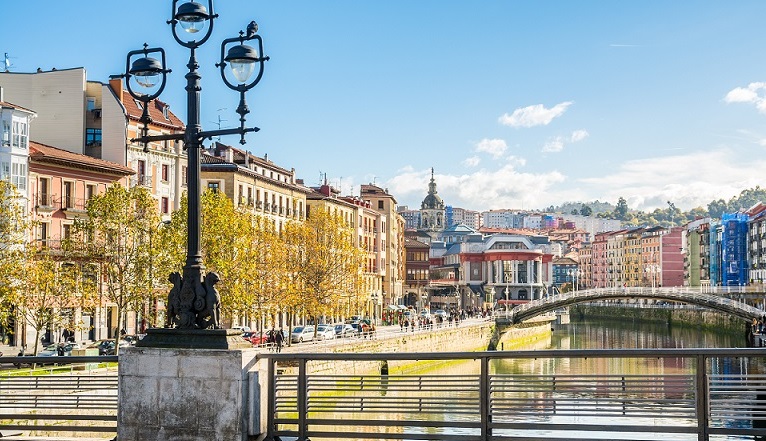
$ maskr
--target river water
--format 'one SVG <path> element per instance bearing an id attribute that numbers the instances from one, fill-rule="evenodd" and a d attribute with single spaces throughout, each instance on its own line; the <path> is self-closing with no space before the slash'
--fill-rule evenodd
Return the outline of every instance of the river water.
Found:
<path id="1" fill-rule="evenodd" d="M 567 349 L 640 349 L 663 348 L 720 348 L 745 347 L 745 336 L 711 332 L 698 329 L 628 321 L 592 321 L 575 321 L 554 331 L 551 335 L 518 350 Z M 694 360 L 681 357 L 661 358 L 580 358 L 525 359 L 513 358 L 512 351 L 507 351 L 507 357 L 492 360 L 490 366 L 491 374 L 511 374 L 515 377 L 529 376 L 535 382 L 539 378 L 563 375 L 567 376 L 612 375 L 622 376 L 656 374 L 657 378 L 687 377 L 695 371 Z M 581 414 L 577 397 L 564 398 L 562 402 L 569 400 L 570 412 L 558 407 L 561 402 L 556 402 L 552 413 L 549 402 L 538 405 L 540 392 L 516 394 L 512 399 L 521 399 L 522 405 L 511 413 L 520 411 L 521 416 L 513 415 L 510 422 L 537 423 L 542 427 L 549 423 L 562 424 L 589 424 L 607 428 L 614 425 L 612 417 L 599 414 Z M 522 439 L 593 439 L 608 440 L 629 439 L 681 441 L 698 439 L 696 434 L 666 433 L 655 435 L 644 433 L 633 433 L 589 431 L 569 434 L 534 427 L 531 431 L 527 430 Z M 663 389 L 655 405 L 655 415 L 635 418 L 629 415 L 627 424 L 645 427 L 671 426 L 679 423 L 695 427 L 694 418 L 672 418 L 664 414 L 673 412 L 673 404 L 666 404 L 666 398 L 680 398 L 691 402 L 693 413 L 694 399 L 686 390 L 676 393 L 676 389 Z M 480 363 L 470 361 L 437 365 L 421 364 L 396 373 L 401 375 L 428 376 L 436 375 L 445 376 L 478 375 Z M 765 373 L 763 359 L 714 360 L 721 365 L 713 367 L 713 371 L 729 373 Z M 413 424 L 403 428 L 405 433 L 412 434 L 415 440 L 420 433 L 438 438 L 439 434 L 460 435 L 454 428 L 421 428 L 413 418 Z M 411 416 L 403 408 L 401 413 L 386 413 L 382 418 L 409 422 Z M 751 420 L 734 422 L 723 421 L 718 425 L 724 427 L 750 427 Z M 711 441 L 754 439 L 747 436 L 710 436 Z M 371 418 L 368 414 L 339 414 L 332 417 L 339 419 Z M 453 413 L 433 416 L 434 422 L 450 418 L 463 419 Z M 494 435 L 511 435 L 509 430 L 495 428 Z M 738 396 L 736 400 L 754 400 L 757 396 L 753 393 L 747 396 Z M 396 396 L 396 390 L 381 390 L 379 395 Z M 453 389 L 451 397 L 459 399 L 463 391 Z M 463 435 L 476 435 L 476 429 L 466 429 Z M 427 393 L 422 393 L 421 398 L 431 398 Z M 593 398 L 584 393 L 585 401 Z M 463 421 L 472 421 L 469 416 Z"/>
<path id="2" fill-rule="evenodd" d="M 585 321 L 575 321 L 554 331 L 550 337 L 524 347 L 514 348 L 522 350 L 561 349 L 641 349 L 664 348 L 719 348 L 746 347 L 744 336 L 711 332 L 689 327 L 671 327 L 667 325 L 628 321 L 589 320 Z M 695 359 L 675 358 L 559 359 L 506 359 L 493 361 L 489 370 L 497 374 L 506 374 L 538 376 L 567 375 L 608 375 L 655 374 L 659 376 L 688 375 L 695 371 Z M 763 360 L 740 359 L 715 361 L 727 365 L 717 368 L 722 372 L 765 372 Z M 475 362 L 441 368 L 420 370 L 417 374 L 476 374 L 478 367 Z M 558 422 L 564 424 L 578 423 L 610 426 L 610 418 L 591 415 L 570 418 L 559 418 Z M 633 433 L 623 435 L 630 439 L 696 440 L 698 435 L 662 433 L 658 438 L 648 434 Z M 629 419 L 628 424 L 657 426 L 678 424 L 678 420 L 655 417 Z M 591 439 L 620 439 L 623 434 L 591 431 L 567 439 L 583 437 Z M 538 439 L 563 439 L 559 433 L 543 430 L 527 434 Z M 749 436 L 711 436 L 711 440 L 739 440 L 754 439 Z M 535 421 L 536 415 L 532 411 L 517 420 L 526 422 Z M 539 416 L 540 423 L 554 422 L 550 415 Z M 749 427 L 751 421 L 743 422 L 730 423 L 735 427 Z M 535 406 L 535 400 L 530 397 L 528 406 Z M 694 425 L 694 419 L 687 419 L 688 424 Z M 503 430 L 497 430 L 495 434 L 501 434 Z"/>

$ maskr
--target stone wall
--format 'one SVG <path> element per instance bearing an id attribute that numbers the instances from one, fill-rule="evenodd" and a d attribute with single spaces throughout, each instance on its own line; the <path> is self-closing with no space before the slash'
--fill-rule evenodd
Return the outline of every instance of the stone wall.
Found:
<path id="1" fill-rule="evenodd" d="M 738 334 L 742 333 L 746 322 L 742 318 L 709 310 L 684 308 L 642 308 L 611 306 L 581 305 L 572 306 L 569 313 L 573 319 L 596 318 L 615 320 L 637 320 L 645 322 L 666 324 L 685 327 L 694 327 L 719 332 Z"/>

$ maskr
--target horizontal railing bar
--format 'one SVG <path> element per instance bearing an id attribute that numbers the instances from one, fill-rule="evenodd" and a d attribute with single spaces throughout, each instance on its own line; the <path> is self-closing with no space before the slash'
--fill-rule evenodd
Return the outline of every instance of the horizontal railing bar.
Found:
<path id="1" fill-rule="evenodd" d="M 360 432 L 342 432 L 336 431 L 326 432 L 313 430 L 309 430 L 306 435 L 310 438 L 338 438 L 342 437 L 352 439 L 358 439 L 363 436 L 373 437 L 376 439 L 407 439 L 449 441 L 447 440 L 470 441 L 480 441 L 482 438 L 478 435 L 469 435 L 461 434 L 457 435 L 441 434 L 413 433 L 394 433 L 372 432 L 368 431 Z"/>
<path id="2" fill-rule="evenodd" d="M 111 421 L 117 421 L 116 409 L 113 415 L 97 415 L 57 414 L 0 414 L 0 419 L 4 420 L 7 419 L 34 420 L 88 420 Z"/>
<path id="3" fill-rule="evenodd" d="M 537 423 L 515 422 L 498 422 L 492 421 L 489 426 L 494 429 L 514 429 L 556 431 L 605 431 L 605 425 L 587 424 L 559 424 L 547 423 L 543 426 Z M 673 426 L 652 426 L 620 424 L 611 423 L 612 426 L 619 427 L 621 433 L 627 432 L 676 433 L 697 433 L 696 422 L 689 422 L 690 425 L 686 426 L 679 425 Z"/>
<path id="4" fill-rule="evenodd" d="M 58 432 L 96 432 L 103 433 L 110 432 L 115 433 L 118 427 L 114 426 L 101 426 L 57 425 L 53 426 L 41 425 L 25 425 L 21 424 L 17 425 L 12 425 L 0 424 L 0 430 L 4 429 L 9 430 L 50 431 L 53 429 Z"/>
<path id="5" fill-rule="evenodd" d="M 681 348 L 639 349 L 583 349 L 561 350 L 509 351 L 474 352 L 456 352 L 406 353 L 402 352 L 388 353 L 305 353 L 298 354 L 284 353 L 270 353 L 258 354 L 259 358 L 268 358 L 276 361 L 285 360 L 304 359 L 308 361 L 325 360 L 423 360 L 421 361 L 450 359 L 463 360 L 478 360 L 483 358 L 494 359 L 506 359 L 529 358 L 534 359 L 557 358 L 674 358 L 679 359 L 699 356 L 728 358 L 735 357 L 763 357 L 763 348 Z"/>

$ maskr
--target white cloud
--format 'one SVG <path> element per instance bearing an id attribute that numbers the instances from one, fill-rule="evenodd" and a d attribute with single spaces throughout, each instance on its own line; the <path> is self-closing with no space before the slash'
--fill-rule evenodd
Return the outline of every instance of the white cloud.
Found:
<path id="1" fill-rule="evenodd" d="M 589 136 L 589 134 L 586 130 L 582 129 L 574 131 L 570 137 L 570 142 L 573 142 L 572 143 L 581 141 L 585 139 Z"/>
<path id="2" fill-rule="evenodd" d="M 590 135 L 585 129 L 580 129 L 573 132 L 568 138 L 560 136 L 555 137 L 549 140 L 544 144 L 542 148 L 542 152 L 547 153 L 554 153 L 559 152 L 563 150 L 566 143 L 575 143 L 585 139 Z"/>
<path id="3" fill-rule="evenodd" d="M 564 147 L 564 143 L 563 138 L 559 137 L 550 140 L 545 143 L 542 148 L 542 152 L 547 153 L 553 153 L 562 151 Z"/>
<path id="4" fill-rule="evenodd" d="M 763 185 L 762 171 L 766 166 L 766 160 L 736 155 L 727 149 L 713 151 L 695 152 L 687 154 L 627 161 L 602 176 L 580 180 L 583 190 L 592 195 L 589 199 L 597 199 L 614 203 L 621 197 L 625 197 L 631 209 L 650 210 L 667 207 L 666 201 L 672 201 L 679 209 L 688 210 L 721 198 L 728 199 L 745 189 Z"/>
<path id="5" fill-rule="evenodd" d="M 555 105 L 554 107 L 547 109 L 541 104 L 533 105 L 522 108 L 515 109 L 511 115 L 505 114 L 499 118 L 499 122 L 504 125 L 515 127 L 531 127 L 548 124 L 554 119 L 562 115 L 573 102 L 567 101 Z"/>
<path id="6" fill-rule="evenodd" d="M 751 103 L 755 105 L 759 112 L 766 113 L 766 98 L 760 93 L 766 90 L 766 83 L 762 82 L 755 82 L 750 84 L 746 87 L 738 87 L 728 92 L 724 98 L 725 103 Z"/>
<path id="7" fill-rule="evenodd" d="M 507 145 L 505 141 L 501 139 L 488 139 L 484 138 L 475 145 L 475 151 L 480 152 L 484 152 L 489 153 L 492 157 L 496 159 L 500 157 L 504 154 L 507 149 Z"/>
<path id="8" fill-rule="evenodd" d="M 512 161 L 495 170 L 482 169 L 472 173 L 457 175 L 436 174 L 435 179 L 439 196 L 449 205 L 478 210 L 485 210 L 495 208 L 518 208 L 558 203 L 557 195 L 551 192 L 552 186 L 562 183 L 566 179 L 564 175 L 556 171 L 540 173 L 527 173 L 518 171 L 515 166 L 525 161 L 511 157 Z M 402 173 L 387 182 L 388 190 L 402 203 L 409 200 L 411 204 L 419 204 L 427 193 L 430 176 L 430 169 L 417 172 Z"/>
<path id="9" fill-rule="evenodd" d="M 462 161 L 462 164 L 467 167 L 474 167 L 478 166 L 481 161 L 481 159 L 477 156 L 472 156 Z"/>

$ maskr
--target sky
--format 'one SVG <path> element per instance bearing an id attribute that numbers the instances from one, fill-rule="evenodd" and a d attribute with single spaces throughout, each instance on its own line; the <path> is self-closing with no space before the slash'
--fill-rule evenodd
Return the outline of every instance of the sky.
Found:
<path id="1" fill-rule="evenodd" d="M 668 201 L 685 210 L 737 195 L 744 189 L 765 185 L 766 154 L 766 1 L 574 1 L 338 0 L 308 1 L 216 0 L 213 37 L 197 51 L 202 73 L 201 120 L 204 130 L 237 126 L 238 94 L 225 87 L 215 66 L 223 39 L 235 36 L 255 19 L 269 58 L 261 82 L 247 94 L 248 124 L 262 130 L 247 135 L 245 149 L 290 170 L 312 187 L 326 180 L 347 195 L 358 195 L 361 184 L 371 183 L 388 190 L 400 204 L 417 210 L 427 192 L 432 168 L 439 195 L 447 205 L 475 210 L 504 209 L 539 209 L 568 202 L 615 202 L 623 196 L 631 209 L 648 210 L 667 207 Z M 171 74 L 161 97 L 182 120 L 186 118 L 185 74 L 189 51 L 173 41 L 170 25 L 171 0 L 3 1 L 4 24 L 0 29 L 0 53 L 8 53 L 11 72 L 85 67 L 89 80 L 107 82 L 110 75 L 124 73 L 127 53 L 148 44 L 165 48 Z M 221 142 L 238 146 L 238 137 L 224 137 Z"/>

